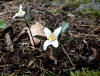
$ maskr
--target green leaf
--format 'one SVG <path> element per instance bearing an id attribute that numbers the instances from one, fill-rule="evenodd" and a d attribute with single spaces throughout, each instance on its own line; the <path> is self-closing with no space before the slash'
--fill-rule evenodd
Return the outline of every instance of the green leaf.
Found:
<path id="1" fill-rule="evenodd" d="M 48 73 L 47 76 L 54 76 L 56 75 L 52 73 Z"/>
<path id="2" fill-rule="evenodd" d="M 57 7 L 61 5 L 63 3 L 60 1 L 55 1 L 50 3 L 52 4 L 52 5 Z"/>
<path id="3" fill-rule="evenodd" d="M 56 10 L 52 9 L 49 11 L 53 14 L 55 14 L 59 12 L 61 11 L 57 9 Z"/>
<path id="4" fill-rule="evenodd" d="M 70 72 L 70 76 L 76 76 L 74 72 Z"/>
<path id="5" fill-rule="evenodd" d="M 27 5 L 26 9 L 25 13 L 26 11 L 25 18 L 25 19 L 28 24 L 30 20 L 29 16 L 29 14 L 30 6 L 29 8 Z"/>
<path id="6" fill-rule="evenodd" d="M 37 36 L 39 35 L 35 36 L 33 36 L 43 41 L 47 40 L 47 38 L 43 36 Z"/>
<path id="7" fill-rule="evenodd" d="M 0 28 L 5 28 L 6 26 L 5 21 L 4 23 L 4 19 L 0 20 Z"/>
<path id="8" fill-rule="evenodd" d="M 62 28 L 61 33 L 63 36 L 65 31 L 69 26 L 69 23 L 65 22 L 62 22 L 61 24 Z"/>

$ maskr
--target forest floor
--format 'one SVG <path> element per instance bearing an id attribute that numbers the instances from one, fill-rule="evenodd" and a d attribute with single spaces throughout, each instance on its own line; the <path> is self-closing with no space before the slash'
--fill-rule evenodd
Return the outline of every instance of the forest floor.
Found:
<path id="1" fill-rule="evenodd" d="M 5 28 L 0 28 L 0 73 L 7 74 L 5 75 L 11 74 L 15 74 L 22 75 L 27 74 L 31 76 L 54 76 L 48 74 L 53 74 L 59 76 L 64 76 L 69 75 L 71 71 L 81 70 L 83 68 L 87 68 L 92 71 L 99 70 L 100 72 L 100 17 L 95 17 L 90 13 L 88 12 L 82 13 L 76 8 L 70 7 L 71 2 L 66 2 L 61 5 L 61 6 L 54 7 L 50 2 L 52 1 L 45 0 L 47 1 L 41 0 L 34 0 L 26 1 L 24 0 L 20 1 L 16 0 L 13 0 L 9 1 L 1 1 L 0 4 L 0 20 L 3 19 L 7 25 Z M 69 25 L 68 29 L 67 29 L 62 37 L 62 42 L 58 49 L 56 49 L 56 56 L 55 55 L 55 48 L 52 46 L 48 46 L 48 49 L 45 51 L 43 51 L 43 45 L 44 41 L 34 42 L 36 43 L 32 45 L 32 40 L 30 40 L 31 36 L 28 31 L 23 31 L 26 27 L 31 29 L 31 25 L 33 30 L 42 29 L 38 25 L 36 29 L 35 29 L 36 24 L 34 27 L 33 25 L 37 23 L 34 22 L 39 22 L 43 27 L 47 27 L 53 29 L 60 27 L 60 24 L 65 21 L 69 24 Z M 30 23 L 28 24 L 23 20 L 25 19 L 21 17 L 13 19 L 13 17 L 18 10 L 20 3 L 23 7 L 24 11 L 26 7 L 30 7 Z M 54 58 L 57 56 L 57 63 L 56 65 Z M 70 14 L 67 13 L 70 12 Z M 32 32 L 30 33 L 35 33 L 33 32 Z M 37 31 L 36 34 L 37 36 Z"/>

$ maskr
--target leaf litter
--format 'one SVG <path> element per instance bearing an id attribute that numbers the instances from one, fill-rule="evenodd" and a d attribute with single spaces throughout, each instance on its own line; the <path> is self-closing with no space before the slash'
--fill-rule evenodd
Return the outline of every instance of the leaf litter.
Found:
<path id="1" fill-rule="evenodd" d="M 36 21 L 36 23 L 30 26 L 32 27 L 30 27 L 31 33 L 29 32 L 29 28 L 28 27 L 24 27 L 22 31 L 20 33 L 17 38 L 14 39 L 14 41 L 17 41 L 21 35 L 25 33 L 26 30 L 30 39 L 31 45 L 33 46 L 37 45 L 40 41 L 41 40 L 33 36 L 37 36 L 37 35 L 40 36 L 45 36 L 44 31 L 44 27 L 40 22 Z M 34 41 L 33 43 L 32 37 L 33 37 L 34 40 Z M 32 32 L 32 36 L 31 35 Z M 34 43 L 35 41 L 35 45 Z"/>
<path id="2" fill-rule="evenodd" d="M 39 3 L 36 1 L 23 3 L 23 6 L 27 5 L 31 5 L 33 7 L 32 10 L 40 11 L 38 12 L 34 12 L 30 11 L 30 16 L 32 20 L 29 25 L 30 26 L 28 27 L 26 27 L 24 22 L 20 23 L 16 22 L 14 23 L 12 19 L 12 17 L 14 14 L 15 7 L 18 7 L 20 2 L 14 1 L 12 1 L 8 2 L 2 2 L 1 7 L 2 5 L 4 6 L 5 5 L 6 7 L 2 9 L 0 9 L 1 12 L 6 12 L 10 9 L 9 13 L 1 14 L 0 17 L 1 18 L 5 19 L 7 23 L 7 26 L 4 30 L 0 29 L 0 71 L 3 72 L 12 73 L 20 75 L 26 74 L 31 75 L 38 75 L 36 76 L 44 75 L 44 76 L 49 74 L 50 73 L 54 74 L 61 76 L 63 76 L 69 73 L 69 71 L 80 69 L 83 67 L 87 67 L 91 70 L 100 70 L 100 34 L 99 27 L 100 19 L 92 17 L 90 13 L 82 14 L 74 9 L 72 8 L 68 5 L 64 5 L 63 4 L 64 8 L 68 8 L 67 6 L 69 6 L 69 9 L 68 11 L 72 11 L 70 12 L 73 13 L 74 17 L 74 19 L 69 17 L 66 13 L 66 11 L 61 11 L 64 9 L 60 8 L 59 10 L 60 10 L 58 14 L 54 15 L 50 12 L 47 10 L 54 9 L 56 8 L 52 6 L 52 5 L 45 6 L 45 2 Z M 46 23 L 45 24 L 45 25 L 50 28 L 57 28 L 61 22 L 65 21 L 68 22 L 69 26 L 69 30 L 66 30 L 64 36 L 63 34 L 62 41 L 63 39 L 66 40 L 62 42 L 62 48 L 60 48 L 59 59 L 59 65 L 54 65 L 54 59 L 53 50 L 51 47 L 47 47 L 49 48 L 46 52 L 42 52 L 42 44 L 39 39 L 34 36 L 40 35 L 38 36 L 45 36 L 43 30 L 45 26 L 40 23 L 39 20 L 41 20 Z M 74 64 L 74 70 L 68 58 L 67 57 L 68 54 L 69 56 Z M 32 38 L 33 37 L 34 40 L 36 45 L 35 46 L 32 39 Z M 30 29 L 32 34 L 32 37 L 31 36 L 29 30 L 30 27 Z M 14 52 L 10 52 L 13 48 Z M 36 20 L 36 23 L 33 23 L 34 20 Z M 35 47 L 35 49 L 31 47 Z M 56 10 L 58 6 L 57 5 Z M 68 25 L 64 26 L 67 27 L 67 26 Z M 16 6 L 14 7 L 11 6 Z M 65 39 L 67 38 L 68 40 Z"/>

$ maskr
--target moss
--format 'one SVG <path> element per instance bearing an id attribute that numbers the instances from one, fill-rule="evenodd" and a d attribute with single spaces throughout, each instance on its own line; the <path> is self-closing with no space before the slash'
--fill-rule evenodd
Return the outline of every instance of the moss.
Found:
<path id="1" fill-rule="evenodd" d="M 100 3 L 92 3 L 88 4 L 81 4 L 79 7 L 80 13 L 85 14 L 83 13 L 90 12 L 88 13 L 92 14 L 93 17 L 100 17 Z"/>
<path id="2" fill-rule="evenodd" d="M 92 1 L 90 0 L 70 0 L 72 1 L 70 5 L 70 7 L 75 8 L 79 6 L 80 4 L 84 4 L 89 3 Z"/>
<path id="3" fill-rule="evenodd" d="M 80 72 L 79 70 L 74 72 L 70 72 L 70 76 L 100 76 L 100 71 L 90 71 L 86 68 L 82 68 L 82 70 Z"/>

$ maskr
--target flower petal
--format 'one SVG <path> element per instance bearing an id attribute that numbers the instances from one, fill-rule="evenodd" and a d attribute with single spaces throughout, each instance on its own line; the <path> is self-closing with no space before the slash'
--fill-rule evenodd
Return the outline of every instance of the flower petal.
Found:
<path id="1" fill-rule="evenodd" d="M 47 37 L 48 38 L 52 32 L 46 27 L 44 29 L 45 34 Z"/>
<path id="2" fill-rule="evenodd" d="M 18 16 L 18 13 L 16 13 L 13 17 L 13 19 Z"/>
<path id="3" fill-rule="evenodd" d="M 22 10 L 22 4 L 21 6 L 20 4 L 18 13 L 15 14 L 15 16 L 13 16 L 13 20 L 14 18 L 20 16 L 18 17 L 23 17 L 25 15 L 25 11 Z"/>
<path id="4" fill-rule="evenodd" d="M 13 19 L 16 17 L 23 17 L 25 15 L 25 11 L 20 11 L 23 13 L 21 14 L 16 13 L 14 17 L 13 15 Z"/>
<path id="5" fill-rule="evenodd" d="M 58 46 L 58 40 L 56 40 L 51 43 L 56 49 Z"/>
<path id="6" fill-rule="evenodd" d="M 22 11 L 22 5 L 19 6 L 19 11 Z"/>
<path id="7" fill-rule="evenodd" d="M 60 32 L 62 28 L 63 27 L 60 27 L 56 29 L 55 30 L 53 33 L 56 38 L 57 38 L 60 33 Z"/>
<path id="8" fill-rule="evenodd" d="M 19 14 L 18 15 L 18 16 L 23 17 L 25 15 L 25 11 L 19 11 L 23 13 Z"/>
<path id="9" fill-rule="evenodd" d="M 51 45 L 51 42 L 48 40 L 46 40 L 43 45 L 43 50 L 46 50 L 48 45 Z"/>

